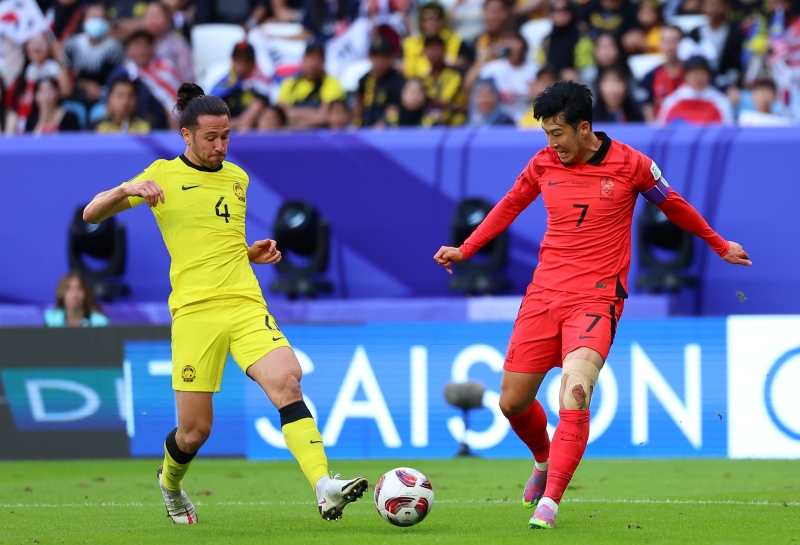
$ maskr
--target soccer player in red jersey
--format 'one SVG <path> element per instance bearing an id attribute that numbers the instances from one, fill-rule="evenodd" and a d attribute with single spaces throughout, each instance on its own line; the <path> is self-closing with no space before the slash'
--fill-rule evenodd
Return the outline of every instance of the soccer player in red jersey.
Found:
<path id="1" fill-rule="evenodd" d="M 627 277 L 630 265 L 631 227 L 635 203 L 639 193 L 656 206 L 675 224 L 701 238 L 729 264 L 752 265 L 741 245 L 721 238 L 692 206 L 671 188 L 654 161 L 629 146 L 592 131 L 592 94 L 586 86 L 565 80 L 549 86 L 533 100 L 533 109 L 547 136 L 548 146 L 537 153 L 519 176 L 511 189 L 460 248 L 442 247 L 433 258 L 452 274 L 450 264 L 468 259 L 511 224 L 517 216 L 541 194 L 549 217 L 537 266 L 514 325 L 505 360 L 501 388 L 500 407 L 516 434 L 530 449 L 536 462 L 523 494 L 523 505 L 536 508 L 529 522 L 530 528 L 553 528 L 562 496 L 585 451 L 589 433 L 590 405 L 593 389 L 611 347 L 627 293 Z M 548 370 L 562 366 L 559 420 L 551 443 L 546 430 L 547 418 L 535 396 Z"/>

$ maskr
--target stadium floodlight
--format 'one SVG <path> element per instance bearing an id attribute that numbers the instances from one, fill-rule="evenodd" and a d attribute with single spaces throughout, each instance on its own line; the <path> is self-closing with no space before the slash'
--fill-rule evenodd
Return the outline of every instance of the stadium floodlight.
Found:
<path id="1" fill-rule="evenodd" d="M 698 279 L 687 272 L 693 260 L 694 239 L 692 234 L 680 228 L 670 221 L 658 207 L 647 202 L 645 208 L 638 220 L 638 237 L 637 241 L 640 269 L 636 284 L 642 289 L 651 293 L 676 293 L 686 286 L 695 286 Z"/>
<path id="2" fill-rule="evenodd" d="M 306 298 L 314 298 L 320 293 L 330 293 L 334 287 L 323 276 L 328 266 L 330 242 L 329 222 L 323 218 L 312 204 L 299 200 L 285 202 L 279 209 L 273 227 L 273 236 L 277 243 L 277 248 L 282 252 L 283 258 L 276 266 L 278 277 L 270 286 L 272 291 L 286 293 L 289 299 Z"/>
<path id="3" fill-rule="evenodd" d="M 70 269 L 80 272 L 91 286 L 97 298 L 109 302 L 117 297 L 129 295 L 129 286 L 123 282 L 121 278 L 125 271 L 127 254 L 126 231 L 125 226 L 117 222 L 115 218 L 111 217 L 97 224 L 89 224 L 82 219 L 85 206 L 76 208 L 68 233 L 68 260 Z"/>
<path id="4" fill-rule="evenodd" d="M 506 291 L 510 286 L 510 281 L 501 274 L 506 268 L 508 257 L 508 234 L 505 230 L 482 248 L 471 259 L 452 265 L 460 274 L 450 277 L 449 286 L 452 291 L 464 291 L 469 295 L 491 295 Z M 458 247 L 467 239 L 486 217 L 492 208 L 492 204 L 483 199 L 475 198 L 469 198 L 461 201 L 458 205 L 451 224 L 451 241 L 453 246 Z"/>
<path id="5" fill-rule="evenodd" d="M 483 407 L 483 399 L 485 388 L 482 383 L 476 381 L 458 382 L 450 382 L 445 386 L 444 393 L 445 400 L 448 404 L 461 410 L 464 424 L 464 435 L 458 449 L 456 456 L 475 456 L 468 444 L 466 439 L 469 427 L 469 411 Z"/>

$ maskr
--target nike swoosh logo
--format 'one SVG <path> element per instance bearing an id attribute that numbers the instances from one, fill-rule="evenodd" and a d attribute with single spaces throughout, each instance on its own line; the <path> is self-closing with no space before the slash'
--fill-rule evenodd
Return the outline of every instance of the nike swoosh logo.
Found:
<path id="1" fill-rule="evenodd" d="M 562 184 L 565 182 L 555 182 L 549 181 L 548 184 L 548 186 L 553 186 Z"/>
<path id="2" fill-rule="evenodd" d="M 284 337 L 274 337 L 272 338 L 273 342 L 286 338 Z"/>
<path id="3" fill-rule="evenodd" d="M 192 186 L 182 186 L 182 190 L 187 190 L 192 189 L 197 187 L 201 187 L 199 185 L 196 185 Z"/>
<path id="4" fill-rule="evenodd" d="M 322 441 L 316 441 L 312 440 L 311 439 L 310 444 L 313 444 L 322 443 Z"/>
<path id="5" fill-rule="evenodd" d="M 169 472 L 171 476 L 178 477 L 181 475 L 177 475 L 175 474 L 170 471 L 171 472 Z"/>
<path id="6" fill-rule="evenodd" d="M 595 336 L 589 336 L 579 335 L 579 339 L 596 338 L 598 338 Z"/>

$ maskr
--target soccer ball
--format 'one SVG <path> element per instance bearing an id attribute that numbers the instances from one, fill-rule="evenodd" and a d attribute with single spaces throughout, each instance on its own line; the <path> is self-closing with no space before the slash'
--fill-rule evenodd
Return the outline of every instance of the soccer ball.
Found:
<path id="1" fill-rule="evenodd" d="M 382 476 L 375 487 L 374 494 L 375 505 L 381 516 L 393 525 L 404 527 L 416 525 L 425 518 L 433 507 L 434 495 L 431 483 L 421 472 L 411 468 L 400 467 L 391 470 Z"/>

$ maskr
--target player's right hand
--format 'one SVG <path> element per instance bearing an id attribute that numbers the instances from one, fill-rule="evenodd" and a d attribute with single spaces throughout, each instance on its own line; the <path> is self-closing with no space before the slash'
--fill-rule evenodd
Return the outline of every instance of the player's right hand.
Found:
<path id="1" fill-rule="evenodd" d="M 733 264 L 739 264 L 747 266 L 751 266 L 752 264 L 748 254 L 741 245 L 733 241 L 729 241 L 729 249 L 727 254 L 722 258 L 727 262 Z"/>
<path id="2" fill-rule="evenodd" d="M 127 196 L 143 197 L 150 208 L 157 206 L 159 200 L 163 203 L 165 203 L 165 197 L 162 189 L 154 180 L 144 180 L 146 181 L 136 182 L 123 186 L 124 191 Z"/>
<path id="3" fill-rule="evenodd" d="M 461 262 L 465 259 L 461 251 L 457 248 L 444 246 L 434 255 L 434 260 L 440 265 L 445 267 L 449 274 L 454 274 L 451 268 L 451 264 L 455 262 Z"/>

